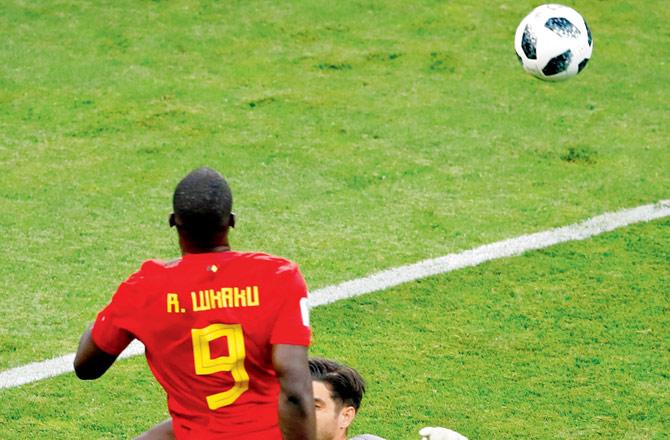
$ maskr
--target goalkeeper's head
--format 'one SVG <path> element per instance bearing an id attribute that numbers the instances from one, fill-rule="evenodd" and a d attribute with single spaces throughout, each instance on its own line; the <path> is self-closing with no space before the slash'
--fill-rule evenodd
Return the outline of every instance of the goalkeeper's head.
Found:
<path id="1" fill-rule="evenodd" d="M 234 227 L 235 217 L 232 211 L 233 198 L 229 185 L 221 174 L 211 168 L 203 167 L 194 170 L 181 180 L 174 191 L 173 200 L 173 212 L 169 218 L 170 226 L 176 227 L 179 233 L 182 251 L 191 253 L 200 252 L 208 252 L 228 247 L 228 231 L 230 227 Z"/>
<path id="2" fill-rule="evenodd" d="M 358 372 L 351 368 L 328 359 L 312 358 L 308 361 L 313 384 L 317 424 L 317 440 L 339 440 L 347 438 L 347 432 L 360 407 L 365 390 L 365 382 Z"/>

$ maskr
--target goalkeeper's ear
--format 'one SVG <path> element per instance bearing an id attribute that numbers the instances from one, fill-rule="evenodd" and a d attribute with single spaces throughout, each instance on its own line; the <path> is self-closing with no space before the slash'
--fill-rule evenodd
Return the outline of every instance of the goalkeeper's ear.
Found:
<path id="1" fill-rule="evenodd" d="M 356 415 L 356 410 L 353 406 L 345 405 L 341 410 L 338 419 L 338 427 L 346 432 L 349 427 L 353 421 Z"/>

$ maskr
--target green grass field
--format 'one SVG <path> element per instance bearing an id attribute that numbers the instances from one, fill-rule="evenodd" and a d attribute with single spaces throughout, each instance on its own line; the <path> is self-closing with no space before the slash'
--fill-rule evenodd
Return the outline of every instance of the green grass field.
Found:
<path id="1" fill-rule="evenodd" d="M 117 284 L 147 258 L 178 256 L 176 241 L 167 223 L 173 186 L 189 169 L 206 164 L 222 171 L 232 184 L 239 223 L 231 239 L 236 249 L 269 251 L 298 261 L 312 289 L 404 264 L 670 197 L 670 86 L 670 12 L 662 1 L 565 2 L 585 15 L 594 33 L 594 57 L 582 75 L 564 83 L 543 83 L 521 72 L 512 47 L 515 25 L 538 3 L 466 1 L 307 2 L 119 1 L 112 3 L 54 1 L 4 1 L 0 18 L 0 221 L 4 247 L 0 258 L 0 371 L 74 351 L 81 332 L 110 297 Z M 315 353 L 345 360 L 369 377 L 370 391 L 355 428 L 394 439 L 415 439 L 421 425 L 445 425 L 471 438 L 660 439 L 670 436 L 667 397 L 670 391 L 670 262 L 669 221 L 663 220 L 433 278 L 314 310 Z M 0 438 L 126 438 L 139 433 L 166 415 L 164 397 L 140 358 L 120 362 L 98 383 L 79 383 L 72 374 L 0 392 Z"/>

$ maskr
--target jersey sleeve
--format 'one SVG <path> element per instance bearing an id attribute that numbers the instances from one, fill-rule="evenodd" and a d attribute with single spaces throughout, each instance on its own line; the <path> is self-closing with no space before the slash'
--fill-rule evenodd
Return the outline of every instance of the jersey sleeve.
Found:
<path id="1" fill-rule="evenodd" d="M 285 297 L 285 299 L 280 309 L 272 331 L 270 341 L 272 345 L 281 344 L 309 346 L 311 339 L 311 331 L 309 321 L 308 292 L 306 284 L 297 266 L 293 266 L 292 270 L 288 272 L 279 287 Z"/>
<path id="2" fill-rule="evenodd" d="M 133 303 L 132 299 L 137 285 L 142 279 L 141 271 L 133 275 L 119 286 L 108 305 L 99 312 L 93 326 L 92 333 L 92 338 L 96 346 L 105 352 L 111 355 L 118 355 L 132 342 L 134 336 L 129 329 L 132 318 L 133 307 Z"/>

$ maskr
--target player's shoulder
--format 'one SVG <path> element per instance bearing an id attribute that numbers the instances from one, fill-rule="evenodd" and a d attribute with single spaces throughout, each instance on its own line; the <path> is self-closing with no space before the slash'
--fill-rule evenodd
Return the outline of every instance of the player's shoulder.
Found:
<path id="1" fill-rule="evenodd" d="M 133 284 L 137 284 L 149 280 L 162 272 L 169 267 L 172 262 L 167 262 L 157 259 L 148 259 L 141 264 L 139 269 L 128 277 L 125 283 Z"/>
<path id="2" fill-rule="evenodd" d="M 384 440 L 386 439 L 370 434 L 360 434 L 362 435 L 358 435 L 350 439 L 351 440 Z"/>
<path id="3" fill-rule="evenodd" d="M 261 268 L 279 274 L 287 272 L 294 272 L 299 270 L 298 265 L 294 262 L 283 257 L 261 252 L 236 252 L 235 257 L 244 264 L 251 264 L 258 268 Z"/>
<path id="4" fill-rule="evenodd" d="M 148 259 L 143 262 L 140 267 L 137 273 L 143 274 L 147 275 L 161 272 L 173 266 L 179 262 L 179 259 L 172 261 L 165 261 L 158 259 Z"/>

